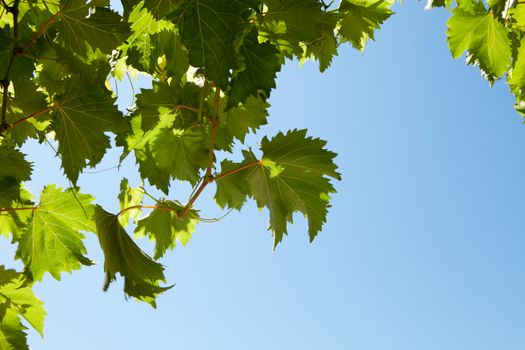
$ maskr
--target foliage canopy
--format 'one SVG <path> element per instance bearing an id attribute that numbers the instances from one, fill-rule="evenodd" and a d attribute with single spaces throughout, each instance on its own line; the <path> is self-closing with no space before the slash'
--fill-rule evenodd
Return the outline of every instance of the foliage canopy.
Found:
<path id="1" fill-rule="evenodd" d="M 267 208 L 275 246 L 282 240 L 295 211 L 307 217 L 309 240 L 313 240 L 323 227 L 334 188 L 332 181 L 341 179 L 334 161 L 336 154 L 326 149 L 326 142 L 307 135 L 306 130 L 293 130 L 262 138 L 259 152 L 248 148 L 238 150 L 233 145 L 243 145 L 247 134 L 266 124 L 269 106 L 267 100 L 275 86 L 276 75 L 287 59 L 318 60 L 321 72 L 328 68 L 339 46 L 347 42 L 359 51 L 392 13 L 390 0 L 342 0 L 337 6 L 318 0 L 121 0 L 122 12 L 115 11 L 107 0 L 0 0 L 0 90 L 2 101 L 0 125 L 0 233 L 12 241 L 25 268 L 20 272 L 0 266 L 0 349 L 28 349 L 24 333 L 28 324 L 42 334 L 45 312 L 41 302 L 34 296 L 30 286 L 48 273 L 59 281 L 61 274 L 92 264 L 83 245 L 84 234 L 96 233 L 105 257 L 106 290 L 118 274 L 125 280 L 124 293 L 155 306 L 155 297 L 171 287 L 165 284 L 164 267 L 156 261 L 178 243 L 187 244 L 200 217 L 194 206 L 202 192 L 216 183 L 215 201 L 220 207 L 240 210 L 247 199 L 253 199 L 260 208 Z M 490 84 L 504 76 L 517 99 L 516 109 L 525 113 L 525 5 L 517 1 L 429 0 L 427 7 L 445 7 L 453 12 L 447 24 L 447 39 L 453 58 L 466 54 L 467 63 L 478 66 Z M 121 160 L 133 155 L 140 175 L 147 185 L 132 188 L 124 177 L 121 182 L 118 213 L 107 212 L 88 194 L 81 193 L 76 183 L 86 168 L 97 166 L 113 143 L 122 148 Z M 64 174 L 72 185 L 65 190 L 49 183 L 35 199 L 23 185 L 32 178 L 32 165 L 20 149 L 30 138 L 45 143 L 54 138 Z M 125 113 L 116 108 L 116 95 L 107 82 L 110 77 L 120 80 L 139 71 L 153 78 L 152 87 L 136 94 L 134 107 Z M 155 245 L 153 258 L 140 249 L 125 229 L 133 221 L 134 235 L 150 237 Z M 174 180 L 190 183 L 195 188 L 189 199 L 171 199 L 170 185 Z M 242 155 L 242 161 L 216 160 L 216 150 Z M 145 188 L 154 186 L 170 198 L 152 198 Z"/>

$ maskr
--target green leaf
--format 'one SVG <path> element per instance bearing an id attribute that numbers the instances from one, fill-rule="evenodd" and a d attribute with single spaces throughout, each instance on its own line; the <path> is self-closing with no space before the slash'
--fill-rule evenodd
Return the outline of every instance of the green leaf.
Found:
<path id="1" fill-rule="evenodd" d="M 64 42 L 66 48 L 87 59 L 95 49 L 100 49 L 103 53 L 108 54 L 119 45 L 123 40 L 129 36 L 129 25 L 123 21 L 121 16 L 117 13 L 106 8 L 101 7 L 91 8 L 92 4 L 82 0 L 60 0 L 63 6 L 60 16 L 59 32 Z"/>
<path id="2" fill-rule="evenodd" d="M 3 166 L 0 166 L 0 179 L 6 178 L 10 178 L 15 180 L 19 182 L 23 181 L 27 181 L 31 179 L 32 168 L 32 164 L 25 159 L 25 155 L 16 149 L 7 145 L 2 143 L 0 146 L 0 164 Z"/>
<path id="3" fill-rule="evenodd" d="M 167 15 L 176 9 L 180 4 L 184 2 L 183 0 L 144 0 L 144 7 L 158 19 L 163 17 Z"/>
<path id="4" fill-rule="evenodd" d="M 344 16 L 340 23 L 339 33 L 343 39 L 349 41 L 357 50 L 363 50 L 368 39 L 374 40 L 374 31 L 380 28 L 381 24 L 389 18 L 394 13 L 390 10 L 391 2 L 380 0 L 342 0 L 340 7 L 340 11 Z"/>
<path id="5" fill-rule="evenodd" d="M 315 0 L 268 0 L 264 2 L 267 6 L 267 11 L 259 15 L 258 22 L 259 35 L 263 39 L 268 40 L 280 49 L 281 53 L 290 58 L 293 54 L 302 59 L 306 46 L 307 52 L 309 46 L 314 45 L 318 42 L 324 40 L 326 31 L 333 31 L 339 16 L 337 13 L 323 11 L 323 2 Z M 312 51 L 306 55 L 312 54 Z"/>
<path id="6" fill-rule="evenodd" d="M 250 169 L 242 170 L 221 178 L 216 181 L 217 185 L 216 193 L 214 198 L 218 205 L 222 208 L 228 207 L 240 210 L 250 193 L 250 186 L 246 179 L 246 175 Z M 231 171 L 239 169 L 247 164 L 247 162 L 241 163 L 235 163 L 228 160 L 221 161 L 221 174 L 225 174 Z"/>
<path id="7" fill-rule="evenodd" d="M 8 124 L 12 124 L 28 116 L 39 112 L 45 110 L 47 106 L 46 99 L 46 95 L 38 90 L 38 85 L 32 80 L 24 79 L 20 79 L 12 82 L 15 93 L 13 98 L 9 101 L 7 113 L 7 120 Z M 31 118 L 15 127 L 8 130 L 9 137 L 14 141 L 17 146 L 21 146 L 28 138 L 37 138 L 37 130 L 43 131 L 50 122 L 40 114 L 35 118 Z"/>
<path id="8" fill-rule="evenodd" d="M 163 75 L 166 77 L 173 77 L 175 81 L 179 81 L 189 68 L 188 59 L 188 52 L 182 45 L 178 36 L 174 31 L 163 30 L 163 31 L 148 36 L 148 43 L 140 46 L 130 46 L 127 52 L 128 56 L 128 62 L 138 69 L 149 73 Z"/>
<path id="9" fill-rule="evenodd" d="M 104 268 L 106 275 L 104 290 L 108 289 L 109 285 L 116 277 L 117 272 L 121 274 L 125 279 L 125 284 L 124 291 L 128 295 L 149 303 L 154 307 L 156 307 L 155 299 L 160 293 L 172 287 L 160 287 L 158 282 L 165 281 L 162 265 L 153 260 L 138 247 L 128 235 L 124 229 L 120 224 L 117 216 L 107 212 L 98 205 L 95 209 L 95 219 L 99 241 L 105 257 Z"/>
<path id="10" fill-rule="evenodd" d="M 22 317 L 43 336 L 43 332 L 44 320 L 46 313 L 43 307 L 43 304 L 34 294 L 24 275 L 15 271 L 10 269 L 6 270 L 4 266 L 0 264 L 0 309 L 4 304 L 13 311 L 17 313 Z"/>
<path id="11" fill-rule="evenodd" d="M 157 204 L 162 208 L 157 208 L 150 212 L 148 216 L 139 220 L 136 227 L 135 234 L 139 236 L 146 236 L 155 241 L 155 251 L 154 258 L 158 259 L 164 255 L 167 249 L 174 249 L 178 240 L 184 247 L 191 238 L 195 228 L 195 224 L 199 222 L 196 210 L 189 210 L 185 217 L 179 219 L 178 214 L 185 208 L 181 205 L 172 201 L 163 201 Z"/>
<path id="12" fill-rule="evenodd" d="M 120 192 L 118 197 L 121 211 L 122 211 L 130 207 L 141 205 L 144 192 L 139 188 L 130 188 L 129 182 L 127 178 L 122 178 L 120 185 Z M 130 209 L 120 213 L 119 220 L 123 227 L 127 226 L 130 218 L 136 221 L 141 212 L 140 208 Z"/>
<path id="13" fill-rule="evenodd" d="M 228 81 L 230 74 L 230 70 L 235 68 L 240 64 L 237 55 L 240 42 L 250 24 L 245 13 L 250 10 L 249 6 L 241 1 L 231 0 L 186 0 L 168 17 L 178 26 L 184 45 L 189 49 L 189 62 L 191 66 L 202 68 L 205 74 L 218 86 L 223 90 L 227 90 Z"/>
<path id="14" fill-rule="evenodd" d="M 94 263 L 83 255 L 87 252 L 82 242 L 85 237 L 81 232 L 94 232 L 95 228 L 92 219 L 94 211 L 92 204 L 94 198 L 71 189 L 63 190 L 52 185 L 44 187 L 41 195 L 39 204 L 33 212 L 32 219 L 22 236 L 17 252 L 17 257 L 21 258 L 25 265 L 27 275 L 33 280 L 41 280 L 45 273 L 49 272 L 55 279 L 60 280 L 61 272 L 70 272 L 80 268 L 81 264 L 89 266 Z"/>
<path id="15" fill-rule="evenodd" d="M 11 309 L 6 308 L 6 305 L 0 305 L 0 350 L 29 350 L 27 343 L 25 330 L 27 329 L 21 322 L 16 312 Z"/>
<path id="16" fill-rule="evenodd" d="M 246 136 L 250 131 L 254 132 L 262 126 L 267 124 L 268 108 L 271 106 L 259 96 L 255 97 L 250 96 L 244 104 L 240 104 L 234 108 L 228 109 L 221 107 L 219 114 L 219 126 L 217 140 L 217 146 L 221 149 L 225 149 L 229 150 L 233 137 L 237 138 L 239 141 L 244 142 Z"/>
<path id="17" fill-rule="evenodd" d="M 188 181 L 194 185 L 200 179 L 199 170 L 206 168 L 208 161 L 208 155 L 209 143 L 207 135 L 204 133 L 203 128 L 195 128 L 182 131 L 174 129 L 165 129 L 160 132 L 153 145 L 155 151 L 153 155 L 160 170 L 169 172 L 172 177 L 184 181 Z"/>
<path id="18" fill-rule="evenodd" d="M 79 84 L 79 82 L 72 79 L 67 82 L 65 94 L 56 99 L 57 104 L 55 118 L 52 126 L 56 133 L 56 138 L 59 144 L 58 151 L 61 157 L 63 169 L 68 178 L 75 184 L 81 171 L 87 166 L 93 167 L 99 163 L 110 146 L 109 139 L 105 132 L 125 132 L 128 128 L 128 124 L 115 105 L 115 100 L 108 92 L 97 86 Z"/>
<path id="19" fill-rule="evenodd" d="M 448 21 L 447 38 L 450 50 L 454 58 L 458 58 L 464 52 L 468 50 L 467 62 L 470 64 L 479 64 L 480 68 L 485 74 L 487 79 L 492 82 L 504 74 L 509 67 L 511 56 L 511 52 L 510 41 L 505 28 L 494 16 L 492 13 L 488 12 L 473 14 L 457 9 L 453 11 L 453 15 Z"/>
<path id="20" fill-rule="evenodd" d="M 164 83 L 154 83 L 152 89 L 142 89 L 137 98 L 137 109 L 131 118 L 132 133 L 126 137 L 126 150 L 134 150 L 141 176 L 166 193 L 168 192 L 171 170 L 164 167 L 160 168 L 157 161 L 160 157 L 156 156 L 157 150 L 154 145 L 164 129 L 170 128 L 185 129 L 192 127 L 197 123 L 197 112 L 183 108 L 198 105 L 199 95 L 199 88 L 193 84 L 187 84 L 181 88 L 168 85 Z M 162 149 L 160 153 L 168 151 Z"/>
<path id="21" fill-rule="evenodd" d="M 258 96 L 259 93 L 263 93 L 266 97 L 270 97 L 270 92 L 275 86 L 276 73 L 280 71 L 281 65 L 279 52 L 274 45 L 268 42 L 262 43 L 258 43 L 257 32 L 254 28 L 251 34 L 244 39 L 243 44 L 240 48 L 240 52 L 243 58 L 243 69 L 232 79 L 230 95 L 227 108 L 231 108 L 236 106 L 240 103 L 244 103 L 249 96 Z"/>
<path id="22" fill-rule="evenodd" d="M 340 180 L 340 174 L 336 171 L 337 167 L 332 161 L 336 154 L 325 149 L 326 142 L 306 136 L 306 130 L 294 130 L 284 134 L 280 133 L 270 140 L 265 137 L 260 144 L 263 155 L 261 163 L 250 170 L 246 177 L 251 189 L 251 193 L 259 207 L 267 207 L 270 213 L 270 227 L 274 235 L 274 247 L 282 240 L 283 234 L 287 234 L 287 222 L 292 222 L 292 213 L 301 211 L 308 219 L 310 241 L 312 241 L 321 229 L 326 217 L 329 206 L 329 195 L 335 191 L 327 176 Z M 245 152 L 246 163 L 256 161 L 255 156 L 250 152 Z"/>

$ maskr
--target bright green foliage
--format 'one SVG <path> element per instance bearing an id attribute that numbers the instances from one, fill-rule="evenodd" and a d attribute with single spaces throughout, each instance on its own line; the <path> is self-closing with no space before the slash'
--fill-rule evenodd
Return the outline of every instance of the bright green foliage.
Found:
<path id="1" fill-rule="evenodd" d="M 7 269 L 2 265 L 0 265 L 0 349 L 10 349 L 14 350 L 23 349 L 28 349 L 25 338 L 26 336 L 25 331 L 27 328 L 21 323 L 21 319 L 23 319 L 41 334 L 43 334 L 44 318 L 46 314 L 41 301 L 35 297 L 24 275 L 11 269 Z"/>
<path id="2" fill-rule="evenodd" d="M 42 192 L 39 205 L 33 211 L 31 220 L 23 232 L 16 255 L 26 264 L 26 272 L 31 279 L 41 280 L 45 273 L 48 272 L 59 281 L 61 272 L 70 272 L 78 268 L 82 265 L 90 265 L 94 262 L 84 256 L 86 250 L 82 242 L 84 235 L 80 232 L 94 232 L 94 225 L 92 220 L 94 209 L 92 205 L 93 197 L 79 193 L 72 189 L 64 190 L 49 184 Z"/>
<path id="3" fill-rule="evenodd" d="M 343 0 L 334 6 L 320 0 L 122 0 L 123 14 L 113 11 L 108 0 L 86 0 L 33 1 L 5 0 L 0 3 L 0 228 L 0 233 L 11 240 L 24 267 L 23 273 L 0 267 L 0 349 L 27 349 L 23 319 L 41 333 L 44 311 L 29 287 L 48 273 L 58 280 L 62 274 L 92 263 L 83 244 L 84 233 L 96 233 L 104 256 L 105 290 L 119 273 L 125 280 L 124 293 L 155 306 L 156 296 L 170 288 L 160 286 L 164 281 L 164 267 L 156 261 L 179 243 L 188 243 L 200 218 L 199 196 L 216 184 L 215 202 L 222 208 L 240 209 L 250 199 L 269 212 L 269 228 L 274 236 L 274 247 L 282 240 L 296 211 L 302 213 L 308 222 L 310 240 L 314 239 L 327 219 L 330 197 L 336 191 L 331 181 L 340 179 L 333 153 L 326 148 L 326 142 L 306 135 L 306 130 L 294 130 L 262 138 L 260 159 L 246 146 L 247 133 L 255 133 L 266 124 L 270 105 L 267 101 L 276 85 L 276 76 L 287 59 L 318 60 L 321 72 L 329 67 L 340 45 L 347 42 L 360 51 L 392 13 L 390 0 Z M 467 63 L 478 65 L 490 83 L 505 75 L 517 99 L 517 110 L 525 112 L 525 5 L 519 2 L 492 0 L 485 3 L 475 0 L 430 0 L 426 7 L 444 6 L 452 11 L 447 32 L 449 45 L 454 58 L 467 53 Z M 119 212 L 112 215 L 76 187 L 86 168 L 98 165 L 112 146 L 122 147 L 121 160 L 134 155 L 142 185 L 133 189 L 126 178 L 120 182 Z M 63 190 L 48 184 L 36 200 L 23 184 L 34 176 L 30 159 L 19 150 L 31 138 L 44 145 L 58 143 L 56 151 L 71 188 Z M 139 74 L 150 77 L 153 85 L 134 94 L 134 105 L 123 112 L 116 107 L 117 90 L 108 82 Z M 132 220 L 136 225 L 135 236 L 147 236 L 156 249 L 152 258 L 142 251 L 124 229 Z M 173 181 L 181 181 L 194 188 L 189 199 L 176 197 L 170 190 Z M 149 193 L 151 185 L 163 191 L 169 199 L 158 199 Z M 242 161 L 233 161 L 240 148 L 244 148 Z"/>
<path id="4" fill-rule="evenodd" d="M 510 41 L 504 25 L 497 20 L 492 13 L 488 12 L 472 14 L 456 8 L 453 15 L 448 22 L 448 28 L 447 33 L 450 50 L 455 58 L 461 56 L 467 49 L 469 53 L 468 62 L 477 63 L 490 81 L 494 81 L 498 77 L 504 74 L 509 67 L 511 56 L 511 52 Z"/>
<path id="5" fill-rule="evenodd" d="M 368 39 L 374 39 L 374 31 L 379 28 L 382 23 L 390 17 L 393 13 L 390 9 L 390 3 L 386 1 L 368 0 L 341 0 L 340 10 L 344 17 L 341 22 L 340 33 L 344 39 L 349 41 L 357 50 L 363 50 Z"/>
<path id="6" fill-rule="evenodd" d="M 124 228 L 128 225 L 130 218 L 134 220 L 134 221 L 140 216 L 141 210 L 140 208 L 136 208 L 125 210 L 127 208 L 135 207 L 140 206 L 142 202 L 144 193 L 140 188 L 132 188 L 129 184 L 128 178 L 122 178 L 120 185 L 120 192 L 118 197 L 121 210 L 124 210 L 119 217 L 119 221 Z"/>

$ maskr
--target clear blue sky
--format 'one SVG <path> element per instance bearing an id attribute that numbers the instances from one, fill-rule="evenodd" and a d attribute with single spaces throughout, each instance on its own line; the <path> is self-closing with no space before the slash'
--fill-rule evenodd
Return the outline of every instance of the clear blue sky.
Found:
<path id="1" fill-rule="evenodd" d="M 362 54 L 345 47 L 327 72 L 320 75 L 315 64 L 288 64 L 278 76 L 277 89 L 272 93 L 270 125 L 261 131 L 260 136 L 292 128 L 309 128 L 309 134 L 329 140 L 328 147 L 338 153 L 337 161 L 344 177 L 337 187 L 327 224 L 312 245 L 308 243 L 305 220 L 299 216 L 281 245 L 272 253 L 272 238 L 266 228 L 269 215 L 250 202 L 241 213 L 233 212 L 219 223 L 199 225 L 192 241 L 184 248 L 178 248 L 164 259 L 169 282 L 177 285 L 159 298 L 158 309 L 124 298 L 120 283 L 113 284 L 107 294 L 101 291 L 103 280 L 103 257 L 93 234 L 88 239 L 90 256 L 101 264 L 66 276 L 58 283 L 48 277 L 34 288 L 48 310 L 44 339 L 31 332 L 30 345 L 38 350 L 85 349 L 247 349 L 464 350 L 522 350 L 525 343 L 525 130 L 506 86 L 501 82 L 490 88 L 476 69 L 452 59 L 445 43 L 445 24 L 448 14 L 443 10 L 423 11 L 424 3 L 407 3 L 395 6 L 396 12 Z M 118 183 L 123 175 L 138 183 L 132 161 L 127 160 L 122 170 L 83 175 L 80 183 L 85 192 L 93 193 L 104 207 L 116 211 Z M 34 160 L 38 178 L 30 186 L 37 194 L 44 183 L 68 184 L 56 171 L 58 163 L 50 151 Z M 221 216 L 213 204 L 205 204 L 213 190 L 197 202 L 205 217 Z M 12 252 L 3 238 L 0 242 L 2 260 Z M 115 155 L 110 155 L 99 168 L 115 165 Z M 180 189 L 183 199 L 188 189 Z"/>

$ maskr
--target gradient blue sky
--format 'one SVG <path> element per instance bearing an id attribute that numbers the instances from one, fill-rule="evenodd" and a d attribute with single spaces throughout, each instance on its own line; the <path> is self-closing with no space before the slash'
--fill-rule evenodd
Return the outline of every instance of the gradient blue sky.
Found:
<path id="1" fill-rule="evenodd" d="M 233 212 L 217 224 L 200 224 L 191 242 L 184 248 L 178 248 L 164 259 L 169 282 L 177 284 L 158 299 L 158 309 L 124 298 L 120 282 L 112 285 L 107 293 L 101 291 L 103 280 L 103 258 L 95 236 L 88 236 L 89 255 L 101 264 L 86 268 L 57 282 L 48 277 L 34 288 L 48 310 L 44 339 L 31 332 L 29 339 L 33 349 L 46 350 L 77 349 L 263 349 L 448 350 L 523 349 L 525 342 L 525 125 L 512 107 L 514 101 L 503 82 L 490 88 L 476 69 L 452 59 L 445 42 L 445 24 L 448 14 L 442 10 L 423 11 L 424 3 L 408 2 L 394 7 L 396 12 L 362 54 L 349 48 L 343 48 L 328 72 L 320 74 L 315 63 L 307 63 L 300 70 L 295 62 L 287 65 L 279 75 L 277 87 L 271 97 L 270 124 L 260 132 L 261 137 L 292 128 L 308 128 L 309 134 L 328 140 L 328 147 L 339 154 L 336 160 L 343 175 L 325 227 L 312 245 L 308 243 L 306 221 L 299 216 L 281 245 L 272 253 L 272 238 L 266 228 L 269 215 L 250 202 L 241 213 Z M 138 183 L 131 158 L 121 170 L 83 175 L 80 183 L 84 192 L 93 193 L 104 207 L 116 211 L 118 183 L 123 175 Z M 25 151 L 35 153 L 35 180 L 29 187 L 37 194 L 45 183 L 66 184 L 51 150 L 40 151 L 32 144 Z M 197 202 L 205 217 L 221 216 L 221 212 L 211 202 L 211 189 Z M 0 262 L 11 266 L 12 251 L 5 239 L 0 240 Z M 109 155 L 100 168 L 115 165 L 117 155 Z M 174 189 L 174 196 L 186 198 L 187 188 Z M 254 145 L 260 137 L 250 138 Z"/>

